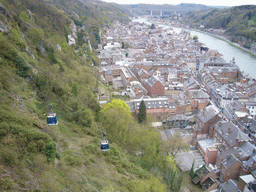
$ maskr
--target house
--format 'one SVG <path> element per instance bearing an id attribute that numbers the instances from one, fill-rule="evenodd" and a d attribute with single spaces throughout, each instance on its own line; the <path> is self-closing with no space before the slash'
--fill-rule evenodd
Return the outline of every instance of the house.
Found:
<path id="1" fill-rule="evenodd" d="M 221 109 L 222 109 L 223 111 L 227 104 L 228 104 L 234 101 L 238 101 L 239 98 L 238 97 L 234 92 L 227 90 L 221 90 L 218 92 L 217 101 Z"/>
<path id="2" fill-rule="evenodd" d="M 142 68 L 138 71 L 137 76 L 140 80 L 143 79 L 148 79 L 150 75 L 149 74 L 145 69 Z"/>
<path id="3" fill-rule="evenodd" d="M 200 85 L 199 84 L 195 79 L 191 77 L 192 78 L 190 78 L 186 81 L 184 83 L 184 91 L 189 92 L 187 91 L 192 90 L 199 89 Z"/>
<path id="4" fill-rule="evenodd" d="M 249 99 L 249 101 L 254 102 L 256 101 L 256 85 L 255 85 L 251 87 L 250 87 L 246 89 L 245 88 L 247 95 L 248 93 Z"/>
<path id="5" fill-rule="evenodd" d="M 231 192 L 229 191 L 236 192 L 241 192 L 241 191 L 237 186 L 238 182 L 235 180 L 231 179 L 226 182 L 222 183 L 221 183 L 219 187 L 221 192 Z"/>
<path id="6" fill-rule="evenodd" d="M 196 134 L 208 134 L 209 132 L 210 126 L 219 121 L 220 119 L 219 115 L 220 111 L 215 105 L 210 105 L 201 110 L 200 111 L 197 115 L 197 122 L 196 126 L 194 130 Z"/>
<path id="7" fill-rule="evenodd" d="M 224 114 L 227 118 L 228 120 L 233 121 L 237 120 L 238 119 L 249 115 L 248 111 L 246 109 L 242 103 L 238 101 L 235 101 L 228 103 L 224 109 L 223 114 L 224 112 Z"/>
<path id="8" fill-rule="evenodd" d="M 164 85 L 159 79 L 157 76 L 151 76 L 150 78 L 145 80 L 143 83 L 143 84 L 145 88 L 148 92 L 149 97 L 150 96 L 157 95 L 164 95 L 165 91 Z"/>
<path id="9" fill-rule="evenodd" d="M 237 119 L 236 123 L 237 123 L 240 129 L 244 131 L 244 132 L 248 134 L 248 136 L 252 139 L 255 144 L 256 142 L 256 120 L 254 119 L 250 116 L 245 116 L 247 117 L 244 117 Z"/>
<path id="10" fill-rule="evenodd" d="M 210 67 L 222 67 L 227 66 L 227 63 L 222 57 L 218 56 L 211 56 L 211 57 L 204 59 L 200 59 L 200 63 L 199 70 L 200 72 L 203 68 Z"/>
<path id="11" fill-rule="evenodd" d="M 135 76 L 128 67 L 123 67 L 121 68 L 122 70 L 121 75 L 121 79 L 125 88 L 126 87 L 130 84 L 130 82 L 138 80 L 137 79 Z"/>
<path id="12" fill-rule="evenodd" d="M 209 95 L 205 92 L 200 89 L 196 89 L 198 90 L 188 90 L 188 99 L 191 100 L 196 100 L 194 99 L 200 100 L 209 99 Z"/>
<path id="13" fill-rule="evenodd" d="M 256 115 L 256 102 L 249 102 L 247 103 L 246 104 L 246 109 L 249 111 L 250 115 L 254 115 L 252 116 Z"/>
<path id="14" fill-rule="evenodd" d="M 230 179 L 232 179 L 237 180 L 240 175 L 240 171 L 242 164 L 242 162 L 238 159 L 232 154 L 229 156 L 221 162 L 220 169 L 220 179 L 222 182 L 226 182 Z"/>
<path id="15" fill-rule="evenodd" d="M 204 139 L 206 140 L 201 140 L 197 142 L 197 147 L 199 151 L 204 158 L 205 162 L 208 164 L 215 164 L 217 158 L 218 148 L 217 150 L 217 145 L 216 145 L 217 143 L 212 139 Z"/>
<path id="16" fill-rule="evenodd" d="M 141 96 L 146 96 L 148 93 L 146 89 L 141 85 L 141 83 L 137 81 L 134 81 L 130 83 L 131 85 L 127 87 L 128 95 L 132 98 L 138 98 L 136 99 L 143 97 Z"/>
<path id="17" fill-rule="evenodd" d="M 255 179 L 251 174 L 247 175 L 243 175 L 239 176 L 238 181 L 237 187 L 242 191 L 244 191 L 245 187 L 256 180 Z"/>
<path id="18" fill-rule="evenodd" d="M 220 121 L 214 125 L 212 130 L 211 131 L 211 137 L 217 141 L 215 142 L 222 143 L 225 147 L 226 149 L 238 146 L 243 143 L 251 140 L 248 136 L 248 135 L 242 132 L 237 125 L 236 125 L 231 122 L 224 121 Z"/>
<path id="19" fill-rule="evenodd" d="M 204 165 L 200 167 L 194 172 L 196 176 L 194 177 L 192 181 L 196 184 L 200 183 L 199 184 L 203 187 L 201 188 L 206 191 L 210 191 L 218 188 L 218 185 L 216 179 L 216 174 L 212 171 L 206 166 L 205 167 Z"/>

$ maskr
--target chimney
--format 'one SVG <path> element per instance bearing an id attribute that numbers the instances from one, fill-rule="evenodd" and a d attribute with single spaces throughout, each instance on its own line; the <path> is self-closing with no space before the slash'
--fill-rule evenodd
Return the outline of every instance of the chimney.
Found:
<path id="1" fill-rule="evenodd" d="M 229 126 L 228 131 L 229 134 L 231 132 L 231 128 Z"/>
<path id="2" fill-rule="evenodd" d="M 139 92 L 139 88 L 136 88 L 136 94 L 140 93 Z"/>

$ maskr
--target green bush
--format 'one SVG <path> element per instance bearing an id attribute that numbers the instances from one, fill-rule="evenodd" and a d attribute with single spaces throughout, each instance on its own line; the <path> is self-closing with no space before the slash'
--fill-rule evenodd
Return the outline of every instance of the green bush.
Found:
<path id="1" fill-rule="evenodd" d="M 17 165 L 19 161 L 18 158 L 19 158 L 18 153 L 14 150 L 10 148 L 6 148 L 8 147 L 0 149 L 1 162 L 6 165 L 11 167 Z"/>
<path id="2" fill-rule="evenodd" d="M 14 181 L 12 180 L 8 177 L 3 177 L 1 178 L 0 179 L 0 189 L 5 190 L 11 190 L 14 184 Z"/>
<path id="3" fill-rule="evenodd" d="M 45 155 L 47 156 L 47 160 L 50 162 L 54 160 L 56 156 L 56 143 L 53 141 L 49 141 L 51 142 L 47 143 L 45 151 Z"/>
<path id="4" fill-rule="evenodd" d="M 97 146 L 93 144 L 89 144 L 87 145 L 82 148 L 82 152 L 87 153 L 95 154 L 97 151 Z"/>
<path id="5" fill-rule="evenodd" d="M 28 77 L 30 70 L 31 69 L 27 62 L 23 58 L 18 55 L 15 58 L 14 63 L 15 61 L 17 71 L 16 71 L 18 75 L 21 75 L 19 76 L 26 78 L 24 77 Z"/>
<path id="6" fill-rule="evenodd" d="M 66 156 L 64 159 L 67 164 L 73 166 L 80 166 L 83 162 L 80 156 L 76 155 L 68 155 L 70 156 Z"/>
<path id="7" fill-rule="evenodd" d="M 40 44 L 40 43 L 44 36 L 44 33 L 42 29 L 34 28 L 35 27 L 30 27 L 27 31 L 27 33 L 26 33 L 29 39 L 31 40 L 34 45 L 36 45 Z"/>
<path id="8" fill-rule="evenodd" d="M 6 40 L 5 36 L 1 33 L 0 34 L 0 57 L 2 57 L 12 61 L 16 56 L 18 52 L 17 51 L 11 43 Z"/>
<path id="9" fill-rule="evenodd" d="M 19 30 L 13 29 L 12 29 L 10 34 L 10 38 L 12 42 L 13 42 L 19 47 L 21 51 L 25 51 L 25 46 L 26 48 L 24 41 L 23 42 L 21 34 L 17 31 Z"/>

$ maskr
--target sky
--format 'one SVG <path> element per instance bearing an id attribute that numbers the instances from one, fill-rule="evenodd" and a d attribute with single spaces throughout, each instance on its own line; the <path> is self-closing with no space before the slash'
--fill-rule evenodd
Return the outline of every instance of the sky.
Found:
<path id="1" fill-rule="evenodd" d="M 201 4 L 211 6 L 232 6 L 249 5 L 256 5 L 256 1 L 254 0 L 234 0 L 230 1 L 226 0 L 214 0 L 210 1 L 204 0 L 177 0 L 173 1 L 169 0 L 131 0 L 101 0 L 107 2 L 112 2 L 120 4 L 137 4 L 141 3 L 146 4 L 166 4 L 177 5 L 181 3 L 190 3 Z"/>

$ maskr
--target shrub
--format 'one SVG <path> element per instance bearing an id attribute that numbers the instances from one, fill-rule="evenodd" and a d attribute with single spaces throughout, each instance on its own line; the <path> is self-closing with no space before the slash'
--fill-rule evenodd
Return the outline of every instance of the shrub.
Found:
<path id="1" fill-rule="evenodd" d="M 25 47 L 25 43 L 22 41 L 22 37 L 21 34 L 17 31 L 19 30 L 13 29 L 12 30 L 10 34 L 10 37 L 11 41 L 15 43 L 20 49 L 20 50 L 24 51 L 26 46 Z"/>
<path id="2" fill-rule="evenodd" d="M 1 178 L 0 179 L 0 188 L 3 190 L 11 190 L 14 184 L 13 180 L 12 180 L 8 177 L 3 177 Z"/>
<path id="3" fill-rule="evenodd" d="M 18 163 L 18 153 L 12 149 L 10 148 L 3 148 L 0 150 L 1 162 L 4 163 L 6 165 L 11 167 L 17 165 Z"/>
<path id="4" fill-rule="evenodd" d="M 77 155 L 68 155 L 70 156 L 66 156 L 64 159 L 67 164 L 73 166 L 78 166 L 82 164 L 83 163 L 81 157 Z"/>
<path id="5" fill-rule="evenodd" d="M 15 58 L 14 63 L 15 61 L 17 71 L 16 71 L 19 76 L 23 77 L 27 77 L 29 73 L 30 69 L 30 67 L 26 61 L 21 57 L 18 54 Z"/>
<path id="6" fill-rule="evenodd" d="M 13 45 L 9 43 L 6 39 L 3 34 L 0 34 L 0 56 L 10 60 L 14 60 L 12 59 L 15 58 L 17 54 L 17 50 L 13 47 Z"/>
<path id="7" fill-rule="evenodd" d="M 50 162 L 54 160 L 56 156 L 56 143 L 54 141 L 50 141 L 46 146 L 45 155 L 47 156 L 47 160 Z"/>
<path id="8" fill-rule="evenodd" d="M 34 43 L 32 44 L 38 45 L 40 43 L 44 36 L 44 33 L 42 29 L 38 29 L 33 27 L 30 27 L 27 31 L 27 33 L 26 33 L 29 39 L 32 39 L 30 40 Z"/>

